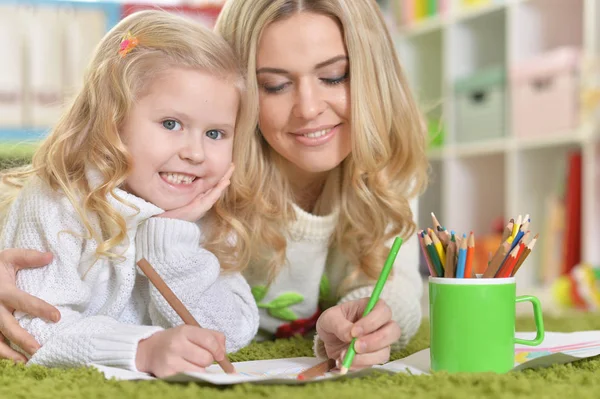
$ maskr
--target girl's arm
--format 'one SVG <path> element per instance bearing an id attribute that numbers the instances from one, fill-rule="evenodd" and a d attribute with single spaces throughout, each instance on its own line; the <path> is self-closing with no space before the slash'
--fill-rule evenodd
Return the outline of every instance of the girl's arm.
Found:
<path id="1" fill-rule="evenodd" d="M 201 232 L 198 224 L 177 219 L 157 217 L 147 220 L 138 229 L 136 240 L 137 258 L 145 258 L 153 267 L 175 294 L 184 304 L 202 327 L 222 332 L 226 338 L 226 347 L 228 352 L 236 351 L 245 346 L 253 339 L 257 331 L 259 322 L 258 310 L 249 286 L 240 273 L 223 274 L 216 256 L 201 247 Z M 150 286 L 150 317 L 154 323 L 166 328 L 182 324 L 181 319 L 152 284 L 148 282 Z"/>
<path id="2" fill-rule="evenodd" d="M 21 326 L 43 346 L 30 358 L 30 362 L 48 366 L 73 367 L 93 363 L 136 370 L 135 361 L 138 342 L 161 330 L 157 327 L 127 325 L 108 317 L 92 315 L 98 309 L 91 309 L 94 298 L 94 287 L 83 280 L 80 268 L 83 262 L 91 266 L 89 259 L 93 257 L 95 251 L 84 240 L 86 233 L 73 208 L 67 200 L 37 181 L 23 190 L 7 217 L 2 244 L 3 248 L 25 248 L 52 252 L 55 258 L 44 268 L 21 270 L 17 276 L 17 287 L 53 305 L 60 311 L 61 319 L 56 323 L 17 312 L 15 315 Z M 99 264 L 90 267 L 107 267 Z"/>

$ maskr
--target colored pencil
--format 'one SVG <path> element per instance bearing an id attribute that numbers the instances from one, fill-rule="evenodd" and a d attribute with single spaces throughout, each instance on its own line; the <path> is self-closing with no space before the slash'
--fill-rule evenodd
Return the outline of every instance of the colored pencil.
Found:
<path id="1" fill-rule="evenodd" d="M 387 279 L 393 267 L 393 264 L 401 247 L 403 240 L 398 236 L 394 241 L 387 258 L 376 283 L 366 307 L 365 308 L 362 317 L 366 317 L 372 310 L 378 301 Z M 351 367 L 354 358 L 356 354 L 355 347 L 356 338 L 353 338 L 350 343 L 347 351 L 340 368 L 340 374 L 345 375 Z"/>
<path id="2" fill-rule="evenodd" d="M 510 251 L 509 256 L 507 256 L 503 264 L 498 272 L 497 271 L 496 277 L 501 278 L 505 278 L 509 277 L 515 265 L 518 258 L 518 254 L 521 249 L 525 247 L 523 244 L 523 246 L 519 245 L 519 246 Z"/>
<path id="3" fill-rule="evenodd" d="M 136 263 L 142 271 L 184 322 L 185 324 L 200 327 L 200 325 L 193 316 L 158 274 L 146 259 L 142 258 Z M 229 360 L 225 357 L 224 359 L 217 362 L 226 374 L 231 374 L 236 372 L 234 367 Z"/>
<path id="4" fill-rule="evenodd" d="M 463 239 L 462 240 L 461 245 L 458 251 L 458 259 L 456 269 L 456 278 L 464 278 L 465 276 L 465 267 L 467 248 L 467 242 L 466 235 L 463 235 Z"/>
<path id="5" fill-rule="evenodd" d="M 434 231 L 431 229 L 429 229 L 429 233 L 433 244 L 437 252 L 443 268 L 445 267 L 445 252 L 443 246 L 441 242 Z"/>
<path id="6" fill-rule="evenodd" d="M 336 365 L 336 360 L 332 359 L 327 360 L 322 362 L 301 372 L 297 377 L 298 380 L 303 380 L 315 378 L 323 375 L 333 369 Z"/>
<path id="7" fill-rule="evenodd" d="M 457 251 L 456 242 L 453 236 L 447 248 L 446 259 L 446 267 L 444 273 L 444 277 L 451 278 L 455 278 L 455 271 L 456 249 Z"/>
<path id="8" fill-rule="evenodd" d="M 537 241 L 539 234 L 536 234 L 536 235 L 527 246 L 524 252 L 513 269 L 512 276 L 514 276 L 531 252 Z"/>
<path id="9" fill-rule="evenodd" d="M 506 226 L 503 232 L 502 240 L 503 242 L 507 240 L 510 235 L 512 234 L 512 230 L 514 223 L 514 219 L 510 219 L 509 223 Z"/>
<path id="10" fill-rule="evenodd" d="M 428 234 L 423 237 L 426 249 L 433 264 L 435 268 L 437 276 L 442 277 L 444 276 L 443 268 L 442 267 L 441 262 L 437 253 Z"/>
<path id="11" fill-rule="evenodd" d="M 511 236 L 513 239 L 514 242 L 514 238 L 515 239 L 519 229 L 522 222 L 522 217 L 523 216 L 519 215 L 515 223 L 514 223 L 512 231 Z"/>
<path id="12" fill-rule="evenodd" d="M 474 233 L 471 231 L 467 245 L 466 263 L 465 264 L 464 278 L 471 278 L 475 277 L 473 266 L 473 259 L 474 255 L 475 245 Z"/>
<path id="13" fill-rule="evenodd" d="M 508 253 L 510 246 L 510 244 L 508 240 L 501 244 L 497 251 L 492 258 L 486 270 L 483 275 L 483 278 L 493 278 L 496 274 L 502 264 L 503 261 Z"/>
<path id="14" fill-rule="evenodd" d="M 423 237 L 424 233 L 422 230 L 417 234 L 419 240 L 422 252 L 424 257 L 431 276 L 433 277 L 437 277 L 438 276 L 433 265 L 430 257 L 426 249 Z"/>

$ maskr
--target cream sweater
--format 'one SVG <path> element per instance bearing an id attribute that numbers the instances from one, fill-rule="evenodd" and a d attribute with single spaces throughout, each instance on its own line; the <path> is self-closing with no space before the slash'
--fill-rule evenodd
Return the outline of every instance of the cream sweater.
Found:
<path id="1" fill-rule="evenodd" d="M 347 292 L 337 293 L 344 278 L 355 269 L 336 248 L 329 245 L 330 238 L 335 228 L 338 216 L 337 211 L 323 217 L 310 214 L 294 205 L 297 218 L 288 231 L 287 254 L 288 263 L 268 288 L 262 276 L 252 272 L 260 269 L 259 265 L 252 265 L 245 274 L 258 303 L 261 321 L 260 326 L 263 333 L 281 335 L 283 331 L 304 333 L 303 326 L 313 327 L 319 312 L 334 304 L 370 296 L 376 282 L 361 275 Z M 404 347 L 416 333 L 421 321 L 421 311 L 422 281 L 419 270 L 418 240 L 415 235 L 403 244 L 394 264 L 393 274 L 387 282 L 381 297 L 392 308 L 393 318 L 401 327 L 402 335 L 395 347 Z M 315 342 L 315 354 L 319 357 L 325 356 L 324 348 L 317 335 Z M 416 201 L 410 205 L 416 215 Z"/>
<path id="2" fill-rule="evenodd" d="M 258 312 L 248 284 L 240 274 L 222 274 L 219 263 L 214 255 L 200 247 L 201 231 L 197 224 L 179 220 L 151 217 L 163 212 L 160 208 L 121 190 L 116 190 L 119 197 L 139 208 L 138 212 L 109 196 L 110 204 L 126 218 L 128 240 L 116 248 L 122 259 L 95 259 L 96 241 L 85 238 L 86 232 L 74 208 L 65 196 L 53 190 L 36 177 L 25 186 L 12 206 L 6 220 L 1 248 L 27 248 L 53 252 L 54 260 L 47 267 L 22 270 L 17 275 L 17 287 L 57 307 L 61 313 L 61 322 L 53 323 L 20 313 L 15 314 L 21 326 L 34 336 L 42 346 L 28 361 L 47 366 L 79 366 L 91 363 L 136 370 L 135 361 L 138 342 L 163 329 L 182 324 L 181 320 L 156 289 L 135 265 L 142 256 L 146 258 L 203 327 L 220 331 L 225 334 L 228 352 L 235 351 L 250 343 L 258 328 Z M 91 218 L 94 229 L 100 227 L 96 216 Z M 91 173 L 87 178 L 92 181 L 97 178 Z"/>

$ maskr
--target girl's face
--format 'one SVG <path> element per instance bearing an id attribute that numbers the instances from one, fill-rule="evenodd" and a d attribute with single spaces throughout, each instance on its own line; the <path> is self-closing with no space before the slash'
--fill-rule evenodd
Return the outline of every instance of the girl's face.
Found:
<path id="1" fill-rule="evenodd" d="M 133 171 L 124 184 L 126 190 L 167 211 L 187 205 L 195 198 L 215 185 L 227 171 L 232 161 L 232 147 L 239 100 L 239 94 L 233 83 L 200 71 L 188 69 L 172 68 L 162 74 L 150 84 L 145 95 L 134 104 L 120 131 L 121 136 L 133 159 Z"/>
<path id="2" fill-rule="evenodd" d="M 289 162 L 292 172 L 302 176 L 330 171 L 340 164 L 351 152 L 349 68 L 348 56 L 340 27 L 334 19 L 320 14 L 301 12 L 291 17 L 268 25 L 264 30 L 258 46 L 257 57 L 257 75 L 260 97 L 259 129 L 270 146 Z"/>

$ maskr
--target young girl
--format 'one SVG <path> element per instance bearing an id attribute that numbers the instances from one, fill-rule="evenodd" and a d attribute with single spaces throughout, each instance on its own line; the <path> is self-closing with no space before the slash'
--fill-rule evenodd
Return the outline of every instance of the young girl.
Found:
<path id="1" fill-rule="evenodd" d="M 162 376 L 182 371 L 197 371 L 249 343 L 258 329 L 258 312 L 248 285 L 232 264 L 220 264 L 214 255 L 201 247 L 202 230 L 196 222 L 213 204 L 230 182 L 234 130 L 240 129 L 245 105 L 240 98 L 243 82 L 234 55 L 225 41 L 195 23 L 164 12 L 150 11 L 131 15 L 111 30 L 99 44 L 87 73 L 83 89 L 35 155 L 31 166 L 5 175 L 2 248 L 27 248 L 53 252 L 54 258 L 47 268 L 24 271 L 17 276 L 17 286 L 57 307 L 61 315 L 57 324 L 17 312 L 18 323 L 38 340 L 42 346 L 29 361 L 48 366 L 75 366 L 93 363 L 147 372 Z M 183 322 L 135 264 L 142 256 L 148 260 L 203 327 L 178 326 Z M 207 228 L 219 216 L 211 214 L 203 225 Z M 246 234 L 238 229 L 237 240 L 245 240 Z"/>

